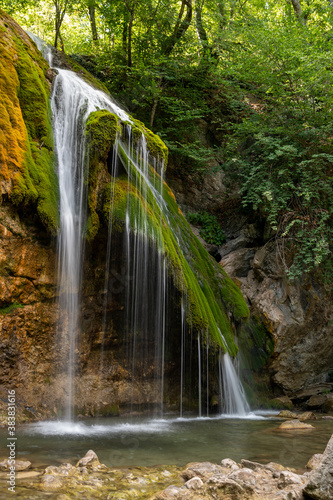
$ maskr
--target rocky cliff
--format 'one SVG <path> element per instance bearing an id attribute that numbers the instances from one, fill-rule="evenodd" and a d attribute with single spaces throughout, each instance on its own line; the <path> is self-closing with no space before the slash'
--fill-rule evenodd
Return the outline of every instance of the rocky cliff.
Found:
<path id="1" fill-rule="evenodd" d="M 295 403 L 312 408 L 331 408 L 328 394 L 333 388 L 333 312 L 332 297 L 314 273 L 292 282 L 286 277 L 278 243 L 269 233 L 268 226 L 265 220 L 243 209 L 237 191 L 223 171 L 216 172 L 217 163 L 211 164 L 203 179 L 194 174 L 184 175 L 179 168 L 171 163 L 168 181 L 184 211 L 196 212 L 203 208 L 217 215 L 227 237 L 226 243 L 220 247 L 205 245 L 213 255 L 219 255 L 221 259 L 220 263 L 228 274 L 240 285 L 243 295 L 247 298 L 252 314 L 258 317 L 274 340 L 273 352 L 261 373 L 266 375 L 269 389 L 277 396 L 286 395 Z M 207 147 L 211 136 L 214 132 L 214 126 L 201 120 L 199 125 L 201 142 Z M 310 401 L 310 397 L 321 394 L 321 399 Z M 252 365 L 249 358 L 245 366 Z M 245 342 L 243 348 L 248 349 Z"/>
<path id="2" fill-rule="evenodd" d="M 54 237 L 58 228 L 58 190 L 49 101 L 50 89 L 55 73 L 47 65 L 26 33 L 10 18 L 1 11 L 0 22 L 1 77 L 0 84 L 5 97 L 0 109 L 1 130 L 0 141 L 1 176 L 0 233 L 0 311 L 1 401 L 6 404 L 7 389 L 16 389 L 19 420 L 60 416 L 67 380 L 67 367 L 63 366 L 63 353 L 69 348 L 65 341 L 60 342 L 56 325 L 59 313 L 56 299 L 59 293 L 56 280 L 56 241 Z M 153 231 L 160 227 L 164 252 L 168 259 L 170 273 L 166 286 L 171 293 L 167 303 L 168 335 L 165 346 L 165 386 L 168 390 L 167 403 L 170 408 L 179 406 L 179 389 L 175 380 L 180 379 L 180 368 L 174 360 L 180 356 L 179 332 L 181 323 L 180 310 L 181 295 L 186 292 L 188 299 L 186 309 L 193 331 L 212 329 L 216 352 L 212 357 L 211 366 L 217 365 L 218 347 L 235 355 L 237 349 L 232 336 L 249 315 L 249 310 L 238 288 L 196 240 L 175 202 L 172 192 L 165 186 L 165 193 L 177 234 L 175 238 L 153 199 L 144 199 L 121 174 L 115 183 L 116 197 L 114 207 L 116 223 L 110 266 L 109 294 L 105 290 L 105 273 L 108 208 L 104 207 L 107 187 L 110 182 L 110 155 L 116 132 L 121 133 L 121 128 L 110 114 L 102 111 L 91 115 L 87 128 L 90 144 L 87 239 L 82 292 L 82 335 L 77 347 L 76 364 L 76 399 L 75 412 L 80 415 L 115 414 L 130 407 L 144 410 L 160 401 L 161 381 L 156 378 L 155 353 L 156 347 L 150 340 L 138 338 L 135 351 L 143 353 L 135 362 L 135 369 L 143 374 L 140 383 L 134 383 L 128 351 L 129 340 L 125 335 L 125 319 L 124 299 L 130 279 L 122 269 L 126 266 L 122 234 L 124 227 L 124 207 L 130 200 L 134 208 L 148 213 L 147 220 Z M 139 122 L 132 123 L 133 141 L 137 135 L 144 134 L 152 157 L 167 158 L 167 151 L 163 143 Z M 197 405 L 198 393 L 190 386 L 197 383 L 198 374 L 194 374 L 185 398 L 190 408 Z M 186 362 L 198 368 L 197 336 L 194 342 L 187 335 L 189 348 L 193 353 Z M 217 383 L 211 371 L 212 405 L 216 407 Z M 152 245 L 147 254 L 151 260 L 156 260 L 157 248 Z M 186 260 L 178 245 L 182 238 L 181 231 L 184 235 Z M 218 327 L 223 330 L 226 341 L 222 342 Z M 105 138 L 104 121 L 109 124 Z M 149 270 L 154 277 L 154 266 Z"/>

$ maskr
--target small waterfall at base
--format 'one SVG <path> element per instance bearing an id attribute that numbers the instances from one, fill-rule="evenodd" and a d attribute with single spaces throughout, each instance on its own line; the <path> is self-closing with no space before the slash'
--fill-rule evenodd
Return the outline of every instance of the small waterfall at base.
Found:
<path id="1" fill-rule="evenodd" d="M 231 358 L 228 353 L 223 354 L 221 353 L 219 357 L 219 363 L 220 375 L 219 379 L 220 383 L 220 399 L 223 403 L 221 410 L 222 413 L 231 415 L 244 416 L 250 412 L 250 408 L 247 401 L 242 384 L 234 366 Z"/>
<path id="2" fill-rule="evenodd" d="M 193 400 L 198 404 L 198 415 L 202 416 L 202 402 L 206 403 L 205 413 L 209 416 L 210 396 L 218 397 L 212 366 L 217 346 L 210 342 L 210 333 L 207 328 L 207 340 L 202 329 L 196 340 L 194 328 L 188 315 L 188 304 L 192 301 L 184 289 L 176 292 L 177 300 L 168 296 L 171 284 L 169 264 L 161 236 L 166 226 L 170 223 L 168 205 L 164 197 L 163 164 L 158 167 L 149 163 L 149 152 L 144 134 L 134 147 L 132 139 L 131 118 L 104 93 L 93 88 L 71 71 L 57 68 L 57 75 L 54 83 L 51 103 L 58 170 L 60 197 L 60 228 L 58 242 L 58 289 L 59 301 L 58 342 L 55 349 L 65 386 L 64 391 L 66 395 L 64 415 L 66 420 L 73 420 L 74 412 L 76 366 L 78 362 L 77 353 L 80 349 L 81 326 L 80 321 L 82 302 L 81 292 L 87 218 L 87 184 L 89 164 L 86 148 L 85 125 L 90 114 L 98 110 L 107 110 L 117 115 L 124 127 L 122 138 L 117 137 L 112 152 L 112 165 L 108 165 L 110 178 L 110 193 L 109 220 L 105 253 L 105 269 L 103 295 L 103 311 L 101 319 L 101 348 L 99 372 L 102 381 L 104 363 L 108 354 L 105 349 L 105 332 L 109 329 L 112 294 L 111 273 L 116 271 L 110 267 L 114 246 L 113 215 L 118 166 L 127 172 L 127 206 L 124 217 L 122 235 L 122 263 L 126 268 L 125 290 L 123 294 L 125 319 L 122 329 L 124 333 L 123 347 L 127 354 L 127 378 L 132 382 L 127 394 L 131 409 L 135 409 L 134 393 L 150 377 L 154 382 L 145 386 L 146 400 L 157 416 L 163 416 L 167 387 L 166 370 L 169 370 L 169 386 L 180 387 L 179 402 L 180 416 L 184 415 L 185 405 L 193 411 Z M 249 410 L 241 383 L 228 353 L 220 355 L 218 365 L 220 399 L 223 403 L 223 413 L 245 415 Z M 175 337 L 179 359 L 172 359 L 169 337 L 173 318 L 169 319 L 172 303 L 177 303 L 179 318 Z M 153 228 L 148 218 L 149 202 L 158 212 Z M 198 386 L 192 388 L 191 378 L 198 380 Z M 102 385 L 100 381 L 99 398 L 101 402 Z M 182 254 L 182 249 L 177 247 L 176 253 Z M 177 228 L 173 237 L 178 241 Z M 141 195 L 132 196 L 133 190 Z M 222 339 L 227 353 L 227 343 Z M 47 58 L 51 62 L 50 51 Z M 178 378 L 173 378 L 173 370 Z"/>

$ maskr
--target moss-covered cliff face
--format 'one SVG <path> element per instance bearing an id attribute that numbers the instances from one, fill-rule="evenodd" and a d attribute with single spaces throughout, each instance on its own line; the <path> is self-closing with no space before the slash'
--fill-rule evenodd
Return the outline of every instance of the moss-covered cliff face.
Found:
<path id="1" fill-rule="evenodd" d="M 40 219 L 49 232 L 55 233 L 58 222 L 58 214 L 57 203 L 58 192 L 53 149 L 53 139 L 49 99 L 50 89 L 48 66 L 26 33 L 6 14 L 0 11 L 0 88 L 1 92 L 0 115 L 0 143 L 1 193 L 3 198 L 8 199 L 18 207 L 35 207 Z"/>
<path id="2" fill-rule="evenodd" d="M 87 146 L 89 158 L 89 178 L 88 195 L 89 215 L 87 233 L 90 241 L 95 237 L 102 221 L 106 227 L 112 218 L 113 229 L 119 232 L 124 231 L 126 217 L 128 227 L 133 232 L 144 234 L 146 238 L 156 241 L 157 245 L 167 258 L 169 272 L 178 291 L 186 297 L 187 321 L 197 332 L 209 330 L 211 342 L 233 355 L 237 354 L 237 347 L 234 341 L 235 328 L 232 324 L 231 317 L 236 325 L 249 318 L 249 310 L 239 289 L 203 247 L 194 235 L 180 210 L 170 189 L 153 166 L 148 167 L 146 172 L 142 174 L 139 167 L 126 154 L 126 124 L 118 125 L 117 117 L 106 110 L 91 113 L 86 126 Z M 156 166 L 157 170 L 164 170 L 167 162 L 167 149 L 159 137 L 149 131 L 137 120 L 131 125 L 129 141 L 134 155 L 144 155 L 145 147 L 141 152 L 137 147 L 143 136 L 147 146 L 149 160 Z M 107 162 L 111 149 L 115 143 L 117 133 L 125 139 L 117 145 L 117 153 L 127 175 L 114 178 Z M 160 201 L 154 190 L 161 190 Z"/>
<path id="3" fill-rule="evenodd" d="M 77 363 L 77 413 L 93 415 L 101 411 L 100 402 L 104 400 L 105 414 L 114 413 L 130 402 L 145 408 L 156 393 L 153 358 L 146 358 L 147 371 L 142 384 L 134 385 L 126 357 L 126 340 L 124 330 L 124 296 L 114 293 L 106 307 L 104 298 L 107 231 L 110 218 L 110 205 L 112 192 L 113 241 L 111 274 L 121 275 L 124 261 L 122 236 L 127 212 L 131 233 L 143 231 L 136 223 L 138 213 L 148 224 L 147 238 L 151 242 L 149 254 L 153 260 L 159 251 L 166 257 L 169 271 L 168 286 L 172 293 L 167 308 L 169 320 L 165 365 L 165 386 L 170 388 L 169 404 L 176 405 L 179 392 L 174 383 L 176 370 L 175 355 L 179 353 L 180 298 L 186 295 L 187 323 L 194 332 L 205 332 L 209 328 L 212 346 L 236 354 L 234 335 L 239 325 L 247 320 L 249 311 L 239 289 L 196 239 L 178 207 L 173 194 L 161 177 L 167 165 L 168 151 L 162 141 L 137 120 L 132 120 L 131 143 L 134 151 L 143 136 L 149 151 L 148 179 L 163 188 L 165 210 L 161 208 L 152 194 L 143 193 L 138 187 L 137 171 L 126 155 L 126 141 L 121 142 L 116 150 L 116 137 L 124 139 L 128 124 L 120 122 L 116 116 L 103 109 L 90 115 L 86 126 L 88 215 L 86 234 L 87 239 L 82 296 L 82 337 Z M 58 193 L 49 104 L 51 74 L 46 64 L 26 34 L 6 14 L 0 13 L 0 85 L 3 98 L 0 104 L 0 147 L 1 175 L 0 236 L 1 240 L 0 263 L 0 332 L 1 384 L 3 388 L 15 388 L 19 397 L 20 419 L 55 416 L 66 391 L 66 373 L 62 369 L 61 353 L 67 347 L 55 345 L 57 305 L 56 263 L 54 240 L 50 239 L 50 233 L 55 233 L 58 225 Z M 115 179 L 111 170 L 111 157 L 117 151 L 122 166 Z M 107 353 L 102 374 L 98 369 L 102 344 Z M 195 351 L 197 345 L 195 336 L 193 363 L 197 363 Z M 194 404 L 198 397 L 195 392 L 189 405 Z M 33 407 L 34 411 L 22 411 L 26 407 Z M 221 340 L 219 329 L 226 340 Z M 108 326 L 103 326 L 104 316 Z"/>

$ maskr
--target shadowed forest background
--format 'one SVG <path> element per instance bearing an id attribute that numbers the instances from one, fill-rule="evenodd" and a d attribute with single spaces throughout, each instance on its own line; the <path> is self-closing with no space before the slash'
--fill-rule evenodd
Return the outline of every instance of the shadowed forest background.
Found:
<path id="1" fill-rule="evenodd" d="M 227 172 L 233 186 L 233 198 L 264 221 L 268 238 L 275 239 L 287 275 L 293 280 L 315 269 L 319 279 L 330 292 L 333 273 L 331 256 L 333 191 L 332 182 L 332 38 L 333 4 L 329 1 L 260 1 L 211 0 L 156 1 L 147 0 L 83 1 L 11 1 L 0 1 L 0 7 L 10 14 L 23 26 L 70 55 L 100 79 L 115 98 L 163 139 L 167 145 L 178 176 L 195 178 L 198 183 L 206 174 L 210 160 L 214 159 L 214 168 Z M 198 133 L 198 124 L 203 117 L 214 131 L 210 143 L 203 144 Z"/>

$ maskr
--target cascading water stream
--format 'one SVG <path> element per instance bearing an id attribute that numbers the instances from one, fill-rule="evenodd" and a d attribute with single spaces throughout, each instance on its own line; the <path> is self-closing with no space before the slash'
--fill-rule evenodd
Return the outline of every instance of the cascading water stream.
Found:
<path id="1" fill-rule="evenodd" d="M 58 350 L 61 357 L 66 387 L 65 418 L 72 421 L 75 395 L 76 352 L 79 347 L 78 343 L 80 328 L 80 296 L 84 247 L 84 232 L 87 218 L 86 207 L 87 203 L 86 182 L 88 165 L 85 148 L 85 124 L 90 114 L 98 109 L 105 109 L 115 114 L 124 122 L 131 123 L 130 118 L 104 93 L 91 87 L 73 72 L 56 68 L 57 72 L 53 88 L 51 105 L 53 116 L 53 125 L 58 165 L 60 200 L 60 227 L 58 243 L 58 275 L 59 293 Z M 163 218 L 169 223 L 168 207 L 163 195 L 163 165 L 159 167 L 161 174 L 152 177 L 147 146 L 144 135 L 134 148 L 131 136 L 131 125 L 126 125 L 128 137 L 126 141 L 118 139 L 114 147 L 111 177 L 115 177 L 118 149 L 123 152 L 119 157 L 128 173 L 128 184 L 132 183 L 145 201 L 152 195 L 160 212 L 160 230 L 152 230 L 145 210 L 137 204 L 133 207 L 128 203 L 124 224 L 124 245 L 127 269 L 126 313 L 128 338 L 127 351 L 133 386 L 141 382 L 141 374 L 147 371 L 147 361 L 151 342 L 150 335 L 154 332 L 154 366 L 156 381 L 153 400 L 159 407 L 159 416 L 163 415 L 165 384 L 165 350 L 167 327 L 168 281 L 168 266 L 161 238 Z M 249 410 L 241 383 L 229 355 L 225 354 L 219 357 L 220 399 L 224 401 L 223 413 L 245 415 Z M 197 390 L 199 416 L 202 416 L 202 391 L 206 390 L 207 417 L 209 413 L 209 336 L 207 331 L 206 352 L 201 351 L 201 337 L 197 337 L 198 372 L 199 382 Z M 186 335 L 186 308 L 187 298 L 185 293 L 181 299 L 180 364 L 180 415 L 183 416 L 184 406 Z M 110 257 L 112 252 L 112 209 L 114 183 L 111 182 L 110 210 L 105 270 L 104 305 L 102 332 L 106 330 L 107 322 L 106 309 L 109 298 Z M 141 366 L 137 360 L 140 342 L 144 347 Z M 43 45 L 40 40 L 32 37 L 42 51 Z M 202 387 L 203 369 L 206 374 L 206 385 Z M 103 340 L 100 367 L 103 371 Z M 48 49 L 48 62 L 52 63 L 50 50 Z M 204 368 L 204 353 L 206 357 L 206 365 Z"/>

